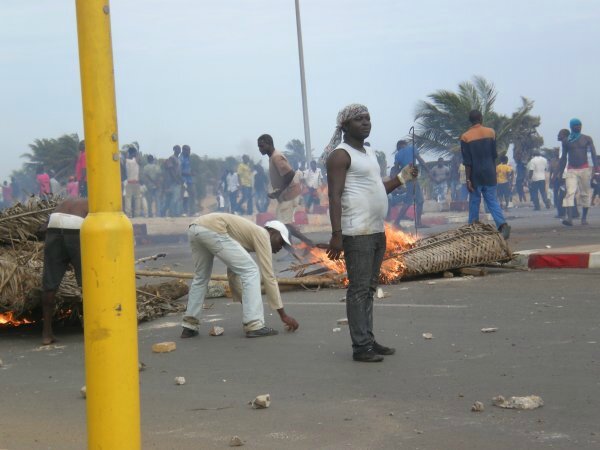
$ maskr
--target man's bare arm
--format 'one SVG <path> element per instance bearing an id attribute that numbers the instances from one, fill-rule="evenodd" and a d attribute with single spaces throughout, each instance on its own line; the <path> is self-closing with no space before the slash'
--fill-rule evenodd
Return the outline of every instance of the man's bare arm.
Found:
<path id="1" fill-rule="evenodd" d="M 350 157 L 346 151 L 341 149 L 337 149 L 331 154 L 327 160 L 328 193 L 329 201 L 330 219 L 332 227 L 332 234 L 328 251 L 328 256 L 332 259 L 339 259 L 342 251 L 342 238 L 341 215 L 342 212 L 341 199 L 345 184 L 346 175 L 351 162 Z"/>

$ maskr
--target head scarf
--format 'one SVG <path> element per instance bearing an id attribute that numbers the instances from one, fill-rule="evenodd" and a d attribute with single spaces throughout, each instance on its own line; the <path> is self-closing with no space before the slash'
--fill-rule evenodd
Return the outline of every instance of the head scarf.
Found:
<path id="1" fill-rule="evenodd" d="M 368 114 L 369 112 L 366 106 L 359 104 L 350 104 L 338 112 L 335 131 L 329 143 L 325 148 L 323 155 L 321 158 L 323 164 L 325 164 L 328 157 L 337 147 L 342 142 L 342 128 L 343 124 L 352 119 L 363 114 Z"/>
<path id="2" fill-rule="evenodd" d="M 582 123 L 579 119 L 575 118 L 574 118 L 570 120 L 570 126 L 571 132 L 568 138 L 568 142 L 573 142 L 579 139 L 581 135 L 581 133 L 579 132 L 575 132 L 574 133 L 573 128 L 578 125 L 582 125 Z"/>

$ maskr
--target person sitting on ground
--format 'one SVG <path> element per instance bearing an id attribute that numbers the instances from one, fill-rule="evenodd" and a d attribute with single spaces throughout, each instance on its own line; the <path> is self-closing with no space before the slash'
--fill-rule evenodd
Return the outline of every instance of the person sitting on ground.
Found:
<path id="1" fill-rule="evenodd" d="M 88 203 L 86 198 L 68 198 L 60 203 L 50 216 L 47 224 L 43 226 L 41 231 L 45 231 L 44 260 L 42 283 L 43 292 L 42 297 L 43 324 L 42 337 L 42 345 L 48 345 L 56 341 L 52 328 L 52 321 L 54 313 L 56 293 L 64 276 L 70 264 L 73 267 L 77 283 L 81 287 L 82 283 L 80 243 L 80 229 L 84 219 L 88 213 Z"/>
<path id="2" fill-rule="evenodd" d="M 277 310 L 282 321 L 290 331 L 295 331 L 299 325 L 293 317 L 287 315 L 283 306 L 277 280 L 273 270 L 271 253 L 278 253 L 285 245 L 290 246 L 289 232 L 284 224 L 276 220 L 267 222 L 263 228 L 242 217 L 225 213 L 210 213 L 193 221 L 188 230 L 188 234 L 195 268 L 195 274 L 190 288 L 187 308 L 183 318 L 181 338 L 190 338 L 198 335 L 201 315 L 215 256 L 227 266 L 229 283 L 235 301 L 241 301 L 243 310 L 243 327 L 248 338 L 276 335 L 277 331 L 265 325 L 261 288 L 262 281 L 268 301 L 272 309 Z M 248 253 L 255 251 L 257 262 Z"/>

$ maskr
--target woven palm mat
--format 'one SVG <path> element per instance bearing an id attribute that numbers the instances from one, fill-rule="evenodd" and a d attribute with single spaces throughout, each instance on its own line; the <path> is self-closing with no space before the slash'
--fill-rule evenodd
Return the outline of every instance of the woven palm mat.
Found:
<path id="1" fill-rule="evenodd" d="M 479 223 L 463 226 L 455 230 L 437 234 L 417 241 L 411 249 L 399 253 L 398 257 L 402 262 L 405 268 L 402 277 L 406 277 L 443 272 L 443 271 L 497 262 L 510 261 L 512 254 L 507 243 L 497 230 L 491 225 Z"/>

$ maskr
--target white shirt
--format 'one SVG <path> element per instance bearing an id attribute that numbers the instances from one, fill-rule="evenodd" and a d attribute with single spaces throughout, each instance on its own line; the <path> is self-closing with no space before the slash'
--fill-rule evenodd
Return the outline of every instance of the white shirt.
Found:
<path id="1" fill-rule="evenodd" d="M 341 143 L 337 148 L 344 149 L 350 156 L 351 162 L 346 175 L 345 184 L 341 199 L 342 207 L 342 234 L 352 236 L 365 235 L 384 232 L 384 219 L 387 213 L 388 203 L 387 195 L 380 174 L 380 167 L 375 154 L 369 147 L 365 147 L 365 153 L 355 149 L 345 143 Z"/>
<path id="2" fill-rule="evenodd" d="M 139 181 L 139 165 L 135 159 L 136 158 L 132 158 L 130 159 L 126 159 L 125 163 L 126 167 L 127 181 Z"/>
<path id="3" fill-rule="evenodd" d="M 538 181 L 545 180 L 546 176 L 545 173 L 548 168 L 548 163 L 545 157 L 539 156 L 534 156 L 529 162 L 527 166 L 528 171 L 533 171 L 531 181 Z"/>
<path id="4" fill-rule="evenodd" d="M 238 190 L 240 185 L 239 182 L 239 178 L 237 172 L 232 172 L 234 173 L 231 173 L 226 176 L 227 188 L 228 192 L 234 192 Z"/>
<path id="5" fill-rule="evenodd" d="M 322 181 L 321 169 L 317 168 L 314 172 L 310 169 L 303 171 L 303 179 L 307 187 L 315 189 L 319 188 Z"/>

